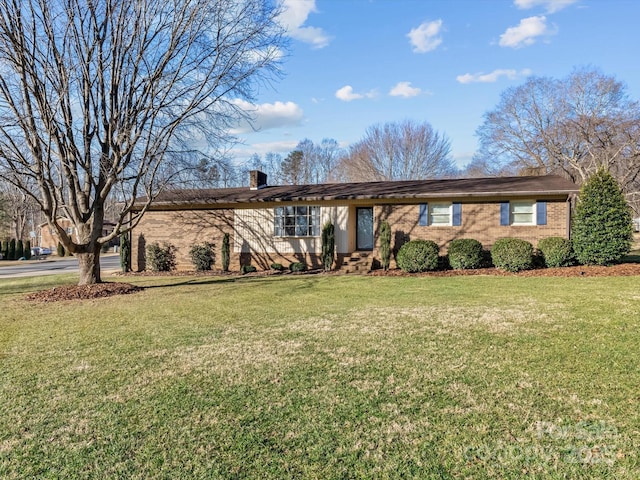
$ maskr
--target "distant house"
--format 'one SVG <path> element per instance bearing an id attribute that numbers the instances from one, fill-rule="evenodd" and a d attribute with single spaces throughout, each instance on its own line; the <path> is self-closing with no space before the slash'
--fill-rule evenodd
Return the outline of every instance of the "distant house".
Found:
<path id="1" fill-rule="evenodd" d="M 145 269 L 145 246 L 155 242 L 168 242 L 176 247 L 178 269 L 192 269 L 188 253 L 193 244 L 209 241 L 216 245 L 216 268 L 221 266 L 220 249 L 224 232 L 231 234 L 232 270 L 243 264 L 251 264 L 266 270 L 274 261 L 287 266 L 288 262 L 303 261 L 312 266 L 320 265 L 322 225 L 329 221 L 335 225 L 337 267 L 341 266 L 355 256 L 374 263 L 378 260 L 378 233 L 381 222 L 385 219 L 391 226 L 395 251 L 408 239 L 430 239 L 438 243 L 444 253 L 452 240 L 459 238 L 475 238 L 488 248 L 499 238 L 516 237 L 530 241 L 535 245 L 542 238 L 553 236 L 569 237 L 570 231 L 570 199 L 579 192 L 576 185 L 558 176 L 510 177 L 278 186 L 268 186 L 266 175 L 252 170 L 250 188 L 172 190 L 159 195 L 132 233 L 133 269 Z"/>
<path id="2" fill-rule="evenodd" d="M 49 248 L 55 253 L 59 240 L 58 233 L 46 223 L 44 223 L 39 226 L 39 239 L 40 245 L 38 246 Z M 66 233 L 72 237 L 73 241 L 77 241 L 77 232 L 70 219 L 62 217 L 58 217 L 56 220 L 59 225 L 66 230 Z M 107 235 L 113 231 L 115 224 L 111 222 L 105 221 L 103 227 L 102 236 Z"/>

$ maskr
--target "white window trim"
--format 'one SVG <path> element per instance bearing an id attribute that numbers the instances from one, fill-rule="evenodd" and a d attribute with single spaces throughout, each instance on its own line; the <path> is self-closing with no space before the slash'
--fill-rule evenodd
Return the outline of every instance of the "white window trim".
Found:
<path id="1" fill-rule="evenodd" d="M 437 202 L 435 203 L 428 203 L 428 226 L 438 227 L 453 226 L 453 202 Z M 433 209 L 437 206 L 442 206 L 442 207 L 446 206 L 448 209 L 448 223 L 433 223 Z"/>
<path id="2" fill-rule="evenodd" d="M 274 207 L 273 212 L 273 228 L 274 238 L 282 239 L 285 238 L 298 238 L 302 239 L 307 238 L 318 238 L 321 234 L 321 223 L 322 213 L 320 205 L 287 205 L 283 206 Z M 316 235 L 311 234 L 303 235 L 287 235 L 285 232 L 286 225 L 282 225 L 282 234 L 277 234 L 277 225 L 278 219 L 284 217 L 277 214 L 277 210 L 281 208 L 285 209 L 288 207 L 292 207 L 296 209 L 296 213 L 293 218 L 297 218 L 297 207 L 307 207 L 307 218 L 312 217 L 309 213 L 309 209 L 316 208 L 318 209 L 318 223 L 317 228 L 318 234 Z M 294 221 L 294 230 L 295 228 L 295 219 Z M 306 228 L 310 228 L 308 224 Z"/>
<path id="3" fill-rule="evenodd" d="M 537 220 L 537 201 L 533 200 L 525 199 L 526 200 L 509 201 L 509 213 L 510 225 L 517 226 L 537 226 L 536 218 Z M 532 206 L 532 217 L 530 222 L 514 222 L 514 206 L 517 204 L 526 204 Z"/>

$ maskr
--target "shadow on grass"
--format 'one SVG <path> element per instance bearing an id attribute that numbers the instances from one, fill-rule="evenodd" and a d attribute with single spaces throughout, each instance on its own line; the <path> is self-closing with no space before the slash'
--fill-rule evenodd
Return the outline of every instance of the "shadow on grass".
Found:
<path id="1" fill-rule="evenodd" d="M 317 284 L 319 279 L 313 272 L 307 274 L 285 275 L 273 275 L 241 276 L 219 277 L 191 277 L 178 280 L 168 283 L 152 285 L 140 285 L 147 289 L 153 289 L 169 287 L 176 287 L 190 285 L 190 286 L 203 285 L 217 285 L 229 283 L 234 283 L 245 284 L 251 282 L 265 284 L 270 284 L 276 282 L 281 283 L 295 280 L 299 282 L 302 280 L 307 280 L 299 288 L 303 288 Z"/>

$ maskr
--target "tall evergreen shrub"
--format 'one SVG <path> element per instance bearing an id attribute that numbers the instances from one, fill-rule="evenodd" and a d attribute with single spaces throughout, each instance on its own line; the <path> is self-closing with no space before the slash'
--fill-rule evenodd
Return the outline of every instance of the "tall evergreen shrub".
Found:
<path id="1" fill-rule="evenodd" d="M 380 229 L 379 239 L 380 245 L 380 251 L 381 263 L 382 267 L 385 271 L 389 269 L 390 262 L 391 256 L 391 237 L 392 237 L 390 224 L 386 220 L 381 222 Z"/>
<path id="2" fill-rule="evenodd" d="M 24 256 L 26 260 L 30 260 L 32 255 L 31 254 L 31 244 L 30 240 L 28 240 L 25 242 L 24 251 Z"/>
<path id="3" fill-rule="evenodd" d="M 24 257 L 24 245 L 22 240 L 20 238 L 17 242 L 16 249 L 16 259 L 19 259 Z"/>
<path id="4" fill-rule="evenodd" d="M 16 260 L 16 241 L 15 239 L 11 239 L 9 243 L 8 256 L 6 257 L 10 260 Z"/>
<path id="5" fill-rule="evenodd" d="M 630 252 L 633 230 L 631 210 L 618 183 L 609 172 L 601 168 L 582 186 L 573 219 L 572 234 L 573 248 L 577 259 L 580 263 L 588 265 L 608 265 L 620 261 L 623 256 Z"/>
<path id="6" fill-rule="evenodd" d="M 335 227 L 329 220 L 323 227 L 321 234 L 322 247 L 321 258 L 322 264 L 325 271 L 330 271 L 333 265 L 335 253 Z"/>
<path id="7" fill-rule="evenodd" d="M 224 233 L 221 250 L 222 263 L 222 267 L 225 272 L 229 271 L 230 259 L 230 237 L 229 233 Z"/>
<path id="8" fill-rule="evenodd" d="M 57 249 L 57 255 L 60 257 L 64 257 L 66 254 L 65 248 L 61 242 L 58 242 Z"/>
<path id="9" fill-rule="evenodd" d="M 4 260 L 8 260 L 9 250 L 9 241 L 10 240 L 6 239 L 2 241 L 1 245 L 1 249 L 2 257 Z"/>
<path id="10" fill-rule="evenodd" d="M 128 273 L 131 269 L 131 245 L 128 232 L 120 235 L 120 266 L 123 273 Z"/>

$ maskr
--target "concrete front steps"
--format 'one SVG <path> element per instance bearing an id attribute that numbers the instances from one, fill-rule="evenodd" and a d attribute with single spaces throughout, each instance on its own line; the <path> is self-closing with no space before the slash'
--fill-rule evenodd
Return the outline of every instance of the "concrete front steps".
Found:
<path id="1" fill-rule="evenodd" d="M 345 258 L 339 271 L 342 273 L 367 273 L 371 271 L 372 267 L 372 261 L 373 259 L 372 252 L 368 251 L 363 251 L 359 252 L 354 252 Z"/>

